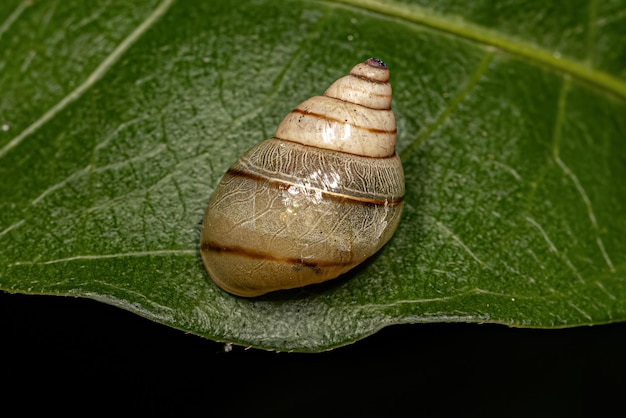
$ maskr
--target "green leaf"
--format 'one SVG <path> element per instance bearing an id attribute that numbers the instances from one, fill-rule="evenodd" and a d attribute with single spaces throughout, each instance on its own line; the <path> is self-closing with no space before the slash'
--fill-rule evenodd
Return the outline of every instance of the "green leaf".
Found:
<path id="1" fill-rule="evenodd" d="M 445 321 L 489 322 L 525 327 L 564 327 L 626 320 L 626 31 L 626 2 L 491 2 L 346 0 L 324 2 L 263 0 L 230 2 L 152 1 L 46 1 L 6 0 L 0 8 L 0 288 L 12 292 L 79 296 L 113 304 L 164 324 L 216 340 L 275 350 L 319 351 L 356 341 L 390 324 Z M 330 83 L 371 55 L 382 59 L 390 66 L 398 131 L 398 147 L 405 169 L 407 190 L 402 222 L 393 239 L 375 257 L 343 277 L 325 284 L 248 299 L 234 297 L 218 289 L 207 276 L 198 255 L 199 227 L 208 198 L 225 170 L 247 149 L 270 136 L 288 110 L 308 97 L 321 94 Z"/>

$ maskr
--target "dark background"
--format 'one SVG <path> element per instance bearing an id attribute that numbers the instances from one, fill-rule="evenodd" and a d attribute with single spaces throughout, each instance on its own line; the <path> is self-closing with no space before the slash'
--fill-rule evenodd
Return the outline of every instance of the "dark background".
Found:
<path id="1" fill-rule="evenodd" d="M 3 410 L 15 404 L 22 415 L 30 411 L 96 413 L 123 415 L 134 413 L 185 416 L 288 416 L 301 417 L 326 416 L 510 416 L 529 417 L 622 416 L 626 394 L 626 323 L 553 330 L 518 329 L 486 324 L 415 324 L 389 327 L 352 345 L 319 354 L 276 353 L 234 346 L 230 352 L 221 344 L 165 327 L 117 308 L 90 300 L 0 293 L 0 349 Z"/>

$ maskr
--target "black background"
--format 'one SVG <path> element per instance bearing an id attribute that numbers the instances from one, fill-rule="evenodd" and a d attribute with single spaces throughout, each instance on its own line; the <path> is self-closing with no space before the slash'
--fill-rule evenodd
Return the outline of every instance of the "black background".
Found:
<path id="1" fill-rule="evenodd" d="M 19 295 L 0 292 L 0 318 L 3 410 L 15 403 L 21 414 L 32 411 L 122 414 L 128 413 L 217 416 L 424 416 L 508 416 L 533 417 L 622 415 L 626 392 L 626 323 L 553 330 L 518 329 L 486 324 L 415 324 L 389 327 L 352 345 L 319 354 L 275 353 L 236 346 L 226 352 L 225 345 L 171 329 L 117 308 L 89 300 L 61 297 Z"/>

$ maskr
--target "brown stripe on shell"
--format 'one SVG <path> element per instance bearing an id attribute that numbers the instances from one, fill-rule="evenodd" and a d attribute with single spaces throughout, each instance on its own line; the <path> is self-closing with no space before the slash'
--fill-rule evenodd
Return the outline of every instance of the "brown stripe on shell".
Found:
<path id="1" fill-rule="evenodd" d="M 299 258 L 280 257 L 278 256 L 238 246 L 224 246 L 212 241 L 203 241 L 201 244 L 201 251 L 205 252 L 228 253 L 258 260 L 266 260 L 298 266 L 310 268 L 318 272 L 321 268 L 336 267 L 344 267 L 355 263 L 354 261 L 340 262 L 336 262 L 320 260 L 316 261 L 309 261 Z"/>
<path id="2" fill-rule="evenodd" d="M 403 204 L 404 196 L 383 200 L 354 197 L 326 191 L 316 188 L 310 188 L 309 190 L 313 191 L 313 190 L 321 192 L 325 199 L 333 200 L 341 203 L 358 204 L 372 206 L 397 206 Z M 267 182 L 279 190 L 286 190 L 293 186 L 299 187 L 298 185 L 284 181 L 268 178 L 264 176 L 232 167 L 228 169 L 227 174 L 232 176 L 246 178 L 255 181 L 263 181 Z"/>
<path id="3" fill-rule="evenodd" d="M 348 76 L 358 78 L 366 81 L 370 83 L 382 85 L 387 85 L 390 83 L 387 81 L 382 81 L 370 78 L 366 76 L 359 75 L 354 73 L 349 73 Z"/>
<path id="4" fill-rule="evenodd" d="M 295 108 L 291 113 L 300 114 L 313 117 L 332 122 L 343 124 L 348 124 L 355 128 L 369 132 L 377 134 L 397 134 L 397 128 L 390 130 L 385 130 L 381 129 L 371 128 L 355 125 L 348 121 L 334 118 L 330 117 L 327 115 L 313 112 L 305 110 L 299 108 Z"/>

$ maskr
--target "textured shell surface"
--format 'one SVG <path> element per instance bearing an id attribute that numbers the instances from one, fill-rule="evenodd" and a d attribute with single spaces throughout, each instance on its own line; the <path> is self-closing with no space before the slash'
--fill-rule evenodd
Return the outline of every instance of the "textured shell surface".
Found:
<path id="1" fill-rule="evenodd" d="M 371 58 L 351 69 L 350 75 L 341 78 L 331 85 L 322 96 L 313 97 L 300 104 L 284 118 L 273 137 L 255 146 L 238 159 L 227 171 L 211 196 L 202 224 L 200 249 L 205 268 L 215 283 L 224 290 L 236 295 L 250 297 L 277 290 L 299 287 L 332 279 L 348 271 L 375 253 L 390 239 L 399 223 L 404 195 L 404 176 L 400 160 L 395 150 L 396 126 L 392 110 L 388 68 L 382 61 Z"/>

